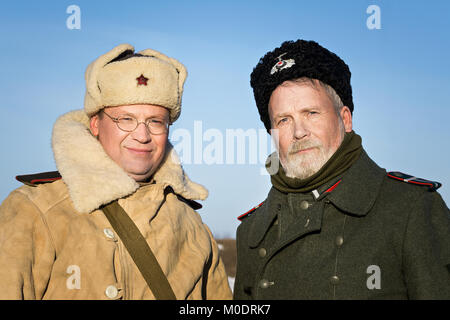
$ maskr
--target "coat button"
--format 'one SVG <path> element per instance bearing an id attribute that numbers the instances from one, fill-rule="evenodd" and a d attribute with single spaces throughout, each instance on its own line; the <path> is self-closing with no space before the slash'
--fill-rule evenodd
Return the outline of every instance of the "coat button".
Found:
<path id="1" fill-rule="evenodd" d="M 258 251 L 259 256 L 262 258 L 264 258 L 266 256 L 267 252 L 268 251 L 264 248 L 260 248 Z"/>
<path id="2" fill-rule="evenodd" d="M 337 236 L 336 239 L 336 244 L 338 247 L 342 246 L 342 245 L 344 241 L 343 236 Z"/>
<path id="3" fill-rule="evenodd" d="M 340 280 L 338 276 L 335 275 L 330 278 L 330 282 L 334 285 L 337 285 L 338 284 Z"/>
<path id="4" fill-rule="evenodd" d="M 118 290 L 116 286 L 112 285 L 111 285 L 106 288 L 105 293 L 108 298 L 112 299 L 116 298 L 118 294 Z"/>
<path id="5" fill-rule="evenodd" d="M 275 283 L 273 282 L 271 282 L 266 279 L 262 279 L 261 281 L 260 279 L 259 286 L 260 288 L 265 289 L 269 287 Z"/>
<path id="6" fill-rule="evenodd" d="M 106 227 L 103 231 L 106 237 L 110 239 L 114 239 L 115 237 L 114 233 L 111 229 L 107 228 Z"/>
<path id="7" fill-rule="evenodd" d="M 309 205 L 308 201 L 304 200 L 302 202 L 301 200 L 300 207 L 301 209 L 306 210 L 307 210 L 310 204 Z"/>

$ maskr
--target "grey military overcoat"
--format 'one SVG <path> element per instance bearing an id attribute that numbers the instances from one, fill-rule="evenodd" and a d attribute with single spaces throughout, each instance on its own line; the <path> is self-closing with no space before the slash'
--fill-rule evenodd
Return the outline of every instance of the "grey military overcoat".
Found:
<path id="1" fill-rule="evenodd" d="M 306 194 L 296 193 L 283 194 L 273 187 L 264 203 L 244 219 L 237 231 L 238 262 L 234 293 L 236 299 L 450 299 L 450 211 L 439 194 L 425 186 L 415 185 L 389 178 L 386 171 L 375 164 L 363 150 L 359 159 L 344 174 L 312 192 Z"/>

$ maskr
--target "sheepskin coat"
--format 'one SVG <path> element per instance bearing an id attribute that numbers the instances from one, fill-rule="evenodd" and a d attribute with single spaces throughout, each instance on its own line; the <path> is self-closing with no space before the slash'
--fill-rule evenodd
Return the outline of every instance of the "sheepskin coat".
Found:
<path id="1" fill-rule="evenodd" d="M 52 143 L 56 164 L 63 179 L 54 182 L 35 186 L 24 185 L 11 193 L 0 207 L 0 299 L 155 299 L 131 257 L 99 207 L 116 199 L 134 222 L 152 249 L 175 294 L 178 299 L 230 299 L 231 293 L 223 264 L 220 258 L 217 245 L 210 231 L 198 215 L 184 199 L 191 200 L 205 199 L 209 193 L 204 187 L 191 181 L 184 172 L 172 147 L 168 145 L 166 155 L 150 183 L 139 184 L 106 155 L 102 147 L 89 130 L 89 120 L 83 110 L 67 113 L 56 121 L 53 132 Z"/>

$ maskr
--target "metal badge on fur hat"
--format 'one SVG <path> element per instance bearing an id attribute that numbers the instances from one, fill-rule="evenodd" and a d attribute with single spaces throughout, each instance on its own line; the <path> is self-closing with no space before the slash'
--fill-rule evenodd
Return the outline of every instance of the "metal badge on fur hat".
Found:
<path id="1" fill-rule="evenodd" d="M 333 88 L 346 106 L 353 112 L 352 89 L 350 83 L 351 73 L 346 63 L 335 54 L 313 41 L 298 40 L 296 41 L 286 41 L 279 47 L 268 53 L 263 57 L 259 61 L 252 73 L 250 82 L 253 89 L 256 104 L 262 121 L 269 132 L 271 126 L 268 111 L 268 104 L 272 93 L 277 86 L 288 80 L 292 80 L 303 77 L 319 80 Z"/>
<path id="2" fill-rule="evenodd" d="M 135 53 L 134 47 L 128 44 L 121 44 L 97 59 L 88 66 L 85 75 L 86 84 L 85 109 L 86 115 L 91 116 L 106 107 L 135 104 L 149 104 L 158 105 L 169 109 L 171 124 L 179 117 L 181 110 L 181 103 L 184 83 L 187 76 L 186 68 L 178 61 L 152 49 L 148 49 Z"/>
<path id="3" fill-rule="evenodd" d="M 285 53 L 277 57 L 278 61 L 272 68 L 270 73 L 271 75 L 280 70 L 286 69 L 291 67 L 291 66 L 295 65 L 295 61 L 294 59 L 282 60 L 281 57 L 287 54 Z"/>

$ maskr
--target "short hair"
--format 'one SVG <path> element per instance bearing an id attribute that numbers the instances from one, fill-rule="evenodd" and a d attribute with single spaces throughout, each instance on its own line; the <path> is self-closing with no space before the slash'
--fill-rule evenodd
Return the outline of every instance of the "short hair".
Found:
<path id="1" fill-rule="evenodd" d="M 102 120 L 104 118 L 103 109 L 100 110 L 96 113 L 93 115 L 92 116 L 92 117 L 97 115 L 100 120 Z"/>

